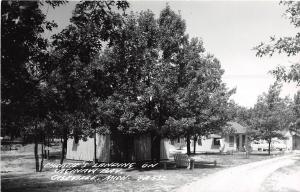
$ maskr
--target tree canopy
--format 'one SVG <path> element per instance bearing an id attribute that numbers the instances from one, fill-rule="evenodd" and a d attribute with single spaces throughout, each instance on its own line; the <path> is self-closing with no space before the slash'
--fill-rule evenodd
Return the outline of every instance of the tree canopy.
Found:
<path id="1" fill-rule="evenodd" d="M 2 3 L 2 40 L 4 40 L 1 60 L 3 64 L 2 86 L 3 100 L 3 119 L 6 127 L 18 127 L 14 123 L 26 121 L 27 131 L 43 138 L 50 133 L 63 138 L 62 153 L 62 164 L 68 137 L 72 137 L 76 140 L 83 139 L 96 133 L 133 135 L 146 133 L 157 136 L 156 138 L 166 137 L 170 138 L 179 136 L 186 137 L 188 142 L 192 136 L 196 137 L 218 131 L 223 127 L 230 118 L 228 114 L 229 99 L 235 90 L 228 90 L 221 78 L 224 72 L 219 61 L 215 56 L 206 53 L 202 41 L 198 38 L 189 38 L 186 32 L 186 24 L 181 15 L 174 12 L 168 5 L 161 12 L 158 18 L 149 10 L 138 13 L 125 13 L 129 5 L 127 1 L 82 1 L 77 3 L 70 20 L 70 24 L 60 32 L 54 35 L 51 45 L 41 34 L 46 30 L 51 30 L 57 24 L 46 21 L 45 16 L 40 9 L 41 1 L 24 2 L 6 1 Z M 49 5 L 55 7 L 66 2 L 60 2 L 46 1 Z M 38 139 L 36 139 L 35 155 L 38 162 L 37 149 Z M 14 50 L 20 50 L 16 54 Z"/>
<path id="2" fill-rule="evenodd" d="M 270 37 L 271 41 L 268 43 L 262 43 L 254 48 L 257 52 L 256 55 L 262 57 L 260 56 L 268 55 L 272 56 L 275 53 L 284 53 L 288 56 L 294 56 L 299 54 L 300 50 L 300 33 L 298 32 L 295 36 L 291 37 L 279 37 L 281 38 Z M 278 80 L 283 80 L 288 82 L 292 81 L 300 85 L 300 63 L 296 63 L 287 68 L 282 66 L 278 67 L 274 70 L 272 72 Z M 296 28 L 299 28 L 300 24 L 300 2 L 294 1 L 282 1 L 281 4 L 285 5 L 287 8 L 285 12 L 285 16 L 289 19 L 291 24 Z"/>

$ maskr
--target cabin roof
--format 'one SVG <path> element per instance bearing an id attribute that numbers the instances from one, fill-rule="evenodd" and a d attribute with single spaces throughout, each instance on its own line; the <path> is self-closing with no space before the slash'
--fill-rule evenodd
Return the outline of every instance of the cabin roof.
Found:
<path id="1" fill-rule="evenodd" d="M 210 134 L 210 138 L 222 138 L 221 134 Z"/>
<path id="2" fill-rule="evenodd" d="M 247 132 L 247 128 L 236 122 L 228 122 L 228 125 L 236 131 L 235 133 L 246 133 Z"/>

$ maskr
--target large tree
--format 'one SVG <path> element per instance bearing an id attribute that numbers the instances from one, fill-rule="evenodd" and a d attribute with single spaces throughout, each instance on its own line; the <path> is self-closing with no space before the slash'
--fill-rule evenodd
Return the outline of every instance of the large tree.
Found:
<path id="1" fill-rule="evenodd" d="M 114 91 L 107 99 L 99 100 L 98 117 L 100 131 L 109 132 L 114 136 L 120 134 L 139 134 L 152 132 L 155 129 L 154 104 L 149 93 L 157 74 L 156 68 L 158 57 L 158 37 L 159 39 L 158 27 L 154 15 L 150 10 L 136 14 L 132 13 L 125 18 L 123 27 L 119 29 L 120 37 L 114 40 L 111 47 L 107 48 L 100 57 L 101 69 L 103 73 L 107 75 L 110 79 L 111 86 Z"/>
<path id="2" fill-rule="evenodd" d="M 45 86 L 45 80 L 48 73 L 48 62 L 49 58 L 48 51 L 49 42 L 41 36 L 46 30 L 50 30 L 57 25 L 46 20 L 46 16 L 40 9 L 45 2 L 54 8 L 66 2 L 64 1 L 53 2 L 49 1 L 3 1 L 1 4 L 1 41 L 2 45 L 1 52 L 1 65 L 2 69 L 1 78 L 1 93 L 2 99 L 1 101 L 2 129 L 5 129 L 5 134 L 9 134 L 13 137 L 20 136 L 21 129 L 30 132 L 31 128 L 35 141 L 35 146 L 34 150 L 36 162 L 36 170 L 39 171 L 38 148 L 38 144 L 40 137 L 41 127 L 40 123 L 45 117 L 50 106 L 48 105 L 50 98 Z"/>
<path id="3" fill-rule="evenodd" d="M 3 129 L 7 129 L 6 133 L 11 134 L 12 137 L 19 136 L 17 128 L 23 126 L 17 123 L 25 124 L 22 120 L 24 116 L 36 116 L 32 110 L 35 106 L 31 106 L 32 102 L 38 98 L 41 93 L 41 83 L 45 80 L 43 75 L 46 71 L 48 58 L 47 50 L 48 44 L 47 40 L 43 38 L 42 33 L 47 30 L 50 30 L 57 25 L 53 22 L 46 21 L 46 17 L 43 13 L 40 8 L 43 4 L 41 1 L 5 1 L 1 3 L 1 21 L 2 25 L 1 30 L 1 39 L 2 43 L 1 54 L 1 63 L 2 71 L 1 75 L 2 111 L 2 124 Z M 46 2 L 55 7 L 63 3 L 63 1 L 55 3 L 51 2 Z"/>
<path id="4" fill-rule="evenodd" d="M 175 103 L 172 104 L 176 107 L 174 113 L 169 118 L 165 126 L 170 133 L 169 136 L 185 136 L 187 143 L 187 153 L 190 154 L 190 141 L 193 136 L 194 143 L 196 143 L 198 137 L 210 134 L 216 132 L 221 132 L 221 128 L 224 127 L 229 119 L 228 110 L 229 110 L 228 105 L 229 98 L 234 91 L 228 91 L 222 82 L 221 77 L 223 73 L 219 61 L 212 56 L 203 54 L 204 50 L 202 46 L 202 42 L 195 38 L 193 38 L 184 49 L 185 49 L 183 56 L 184 60 L 182 61 L 183 65 L 180 65 L 180 73 L 178 73 L 178 90 L 174 93 L 176 98 Z M 194 144 L 194 152 L 196 150 Z"/>
<path id="5" fill-rule="evenodd" d="M 230 94 L 221 82 L 221 76 L 223 72 L 220 67 L 220 63 L 212 56 L 203 54 L 204 49 L 201 41 L 195 38 L 189 42 L 188 37 L 185 33 L 185 23 L 181 16 L 172 11 L 168 5 L 161 13 L 157 21 L 151 11 L 142 12 L 137 15 L 132 13 L 125 18 L 125 24 L 119 31 L 120 37 L 116 39 L 112 42 L 112 46 L 104 51 L 100 58 L 101 68 L 104 74 L 109 74 L 111 85 L 114 89 L 114 93 L 106 99 L 101 101 L 98 110 L 99 114 L 97 117 L 102 131 L 113 133 L 138 134 L 147 133 L 151 133 L 153 146 L 152 157 L 159 160 L 159 147 L 154 144 L 159 143 L 161 137 L 171 137 L 176 134 L 180 134 L 184 137 L 188 133 L 189 137 L 193 135 L 207 133 L 222 125 L 226 120 L 225 115 L 226 103 Z M 177 130 L 171 130 L 170 126 L 166 126 L 166 121 L 172 119 L 186 121 L 192 121 L 197 117 L 197 126 L 202 127 L 191 133 Z"/>
<path id="6" fill-rule="evenodd" d="M 63 163 L 67 145 L 67 139 L 71 136 L 76 138 L 94 135 L 98 126 L 97 113 L 98 102 L 103 100 L 113 92 L 113 81 L 110 75 L 102 70 L 102 64 L 98 62 L 98 58 L 102 51 L 103 46 L 111 44 L 114 39 L 121 38 L 117 29 L 122 27 L 123 23 L 123 14 L 128 5 L 127 1 L 82 1 L 77 4 L 70 20 L 70 25 L 57 34 L 53 36 L 52 64 L 55 69 L 48 80 L 49 86 L 51 86 L 55 93 L 57 98 L 57 113 L 62 114 L 58 121 L 63 122 L 65 117 L 71 125 L 62 124 L 61 129 L 61 134 L 63 138 L 61 161 Z M 81 125 L 90 125 L 85 130 L 77 128 Z"/>
<path id="7" fill-rule="evenodd" d="M 164 130 L 165 123 L 170 117 L 185 118 L 178 115 L 178 108 L 188 116 L 188 110 L 197 111 L 205 102 L 210 101 L 205 113 L 206 119 L 210 118 L 210 123 L 203 123 L 203 128 L 211 130 L 224 121 L 223 112 L 229 95 L 225 87 L 221 82 L 222 71 L 219 63 L 214 57 L 199 55 L 204 51 L 201 41 L 194 39 L 189 42 L 185 30 L 185 22 L 179 15 L 174 13 L 168 5 L 161 13 L 157 20 L 151 11 L 145 11 L 138 14 L 132 13 L 123 17 L 117 13 L 110 16 L 115 27 L 107 27 L 108 32 L 101 27 L 104 23 L 92 19 L 88 21 L 84 18 L 94 18 L 103 7 L 99 6 L 99 2 L 88 4 L 78 4 L 71 20 L 71 25 L 58 34 L 54 36 L 52 57 L 55 71 L 49 79 L 49 84 L 56 94 L 58 99 L 59 113 L 66 114 L 60 116 L 67 118 L 66 123 L 76 119 L 82 119 L 81 123 L 92 126 L 87 130 L 75 129 L 76 122 L 62 128 L 65 144 L 68 136 L 84 136 L 93 133 L 110 133 L 113 137 L 119 134 L 128 135 L 148 133 L 152 134 L 152 155 L 153 159 L 159 160 L 159 145 L 161 136 L 169 137 L 170 133 Z M 107 46 L 102 50 L 103 41 L 108 41 Z M 198 105 L 191 109 L 183 105 Z M 191 93 L 185 96 L 185 91 Z M 191 118 L 196 117 L 192 113 Z M 64 156 L 64 146 L 62 156 Z"/>

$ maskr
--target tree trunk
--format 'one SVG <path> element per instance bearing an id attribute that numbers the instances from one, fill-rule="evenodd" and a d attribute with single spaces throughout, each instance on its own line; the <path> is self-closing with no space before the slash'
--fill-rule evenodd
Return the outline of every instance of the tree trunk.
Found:
<path id="1" fill-rule="evenodd" d="M 186 138 L 187 140 L 187 154 L 190 155 L 191 154 L 190 145 L 190 134 L 188 133 Z"/>
<path id="2" fill-rule="evenodd" d="M 269 140 L 268 143 L 268 155 L 272 154 L 271 153 L 271 140 Z"/>
<path id="3" fill-rule="evenodd" d="M 49 153 L 50 147 L 50 136 L 48 136 L 47 145 L 48 146 L 47 149 L 47 159 L 49 159 L 50 153 L 49 155 L 50 151 Z"/>
<path id="4" fill-rule="evenodd" d="M 44 154 L 43 155 L 45 159 L 49 159 L 47 157 L 47 138 L 45 135 L 43 138 L 43 150 Z"/>
<path id="5" fill-rule="evenodd" d="M 63 139 L 62 148 L 61 157 L 60 164 L 64 164 L 63 163 L 65 157 L 65 155 L 66 151 L 65 153 L 67 146 L 67 138 L 68 140 L 67 135 L 67 131 L 65 128 L 63 135 Z"/>
<path id="6" fill-rule="evenodd" d="M 156 162 L 160 161 L 160 143 L 161 137 L 156 133 L 152 133 L 151 136 L 151 158 L 152 162 Z"/>
<path id="7" fill-rule="evenodd" d="M 157 147 L 158 145 L 157 150 L 157 156 L 156 159 L 157 157 L 157 162 L 161 161 L 160 160 L 160 156 L 161 146 L 161 137 L 159 134 L 157 141 Z"/>
<path id="8" fill-rule="evenodd" d="M 96 132 L 95 130 L 94 139 L 94 163 L 95 163 L 99 162 L 97 160 L 97 151 L 96 146 L 97 148 L 96 139 Z"/>
<path id="9" fill-rule="evenodd" d="M 38 148 L 38 142 L 37 133 L 34 138 L 34 154 L 35 158 L 36 172 L 40 171 L 39 170 L 39 163 Z M 35 131 L 37 131 L 36 129 Z"/>
<path id="10" fill-rule="evenodd" d="M 194 149 L 193 153 L 196 154 L 196 148 L 197 136 L 194 136 L 194 141 L 193 139 L 194 143 Z"/>
<path id="11" fill-rule="evenodd" d="M 44 142 L 42 142 L 41 151 L 42 152 L 41 155 L 41 159 L 40 170 L 39 171 L 41 172 L 43 168 L 44 158 L 44 154 L 45 156 L 44 151 Z"/>

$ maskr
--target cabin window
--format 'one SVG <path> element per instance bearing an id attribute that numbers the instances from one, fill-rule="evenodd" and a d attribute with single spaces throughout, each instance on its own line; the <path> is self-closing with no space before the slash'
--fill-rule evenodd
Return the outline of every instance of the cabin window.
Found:
<path id="1" fill-rule="evenodd" d="M 198 145 L 201 146 L 202 146 L 202 139 L 200 137 L 198 140 Z"/>
<path id="2" fill-rule="evenodd" d="M 220 146 L 220 139 L 216 138 L 213 139 L 213 144 L 216 146 Z"/>
<path id="3" fill-rule="evenodd" d="M 234 136 L 229 136 L 229 146 L 232 147 L 234 146 Z"/>

